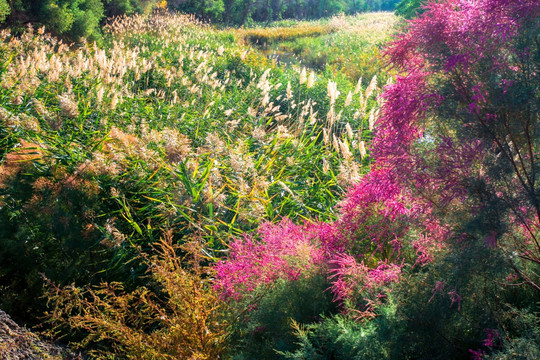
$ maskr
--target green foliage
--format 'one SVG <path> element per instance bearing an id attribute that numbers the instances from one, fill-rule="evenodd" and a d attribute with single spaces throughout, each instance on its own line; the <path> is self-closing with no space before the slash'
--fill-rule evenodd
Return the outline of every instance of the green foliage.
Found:
<path id="1" fill-rule="evenodd" d="M 170 8 L 186 13 L 195 14 L 202 19 L 206 20 L 210 20 L 213 22 L 218 22 L 222 20 L 224 15 L 225 9 L 225 4 L 223 0 L 169 0 L 167 3 Z M 227 16 L 231 16 L 228 13 Z"/>
<path id="2" fill-rule="evenodd" d="M 403 282 L 395 290 L 395 294 L 399 294 L 399 308 L 397 312 L 400 332 L 395 334 L 397 347 L 392 350 L 395 358 L 465 359 L 471 357 L 472 351 L 488 353 L 501 348 L 501 339 L 506 338 L 509 342 L 503 346 L 519 346 L 519 338 L 529 333 L 526 329 L 531 323 L 529 313 L 510 310 L 514 308 L 531 309 L 531 313 L 538 311 L 539 297 L 537 292 L 531 288 L 514 285 L 520 282 L 502 251 L 488 251 L 483 241 L 469 238 L 465 241 L 458 241 L 426 268 L 413 270 L 407 282 Z M 490 332 L 495 333 L 492 345 L 487 340 Z M 517 323 L 524 324 L 516 328 Z"/>
<path id="3" fill-rule="evenodd" d="M 156 4 L 159 0 L 103 0 L 105 12 L 105 15 L 108 17 L 123 15 L 129 15 L 135 13 L 148 13 Z"/>
<path id="4" fill-rule="evenodd" d="M 540 358 L 540 317 L 538 311 L 534 312 L 529 309 L 523 309 L 519 310 L 514 308 L 509 308 L 506 312 L 506 319 L 511 336 L 502 338 L 501 348 L 496 350 L 486 358 L 492 360 L 527 359 L 536 359 Z"/>
<path id="5" fill-rule="evenodd" d="M 305 359 L 323 360 L 328 359 L 344 360 L 377 359 L 391 359 L 390 349 L 392 344 L 392 335 L 399 330 L 395 327 L 399 325 L 395 320 L 396 304 L 389 304 L 380 308 L 378 317 L 370 321 L 359 322 L 348 316 L 338 315 L 323 318 L 321 322 L 304 326 L 295 326 L 297 341 L 297 350 L 281 354 L 286 358 L 298 360 Z"/>
<path id="6" fill-rule="evenodd" d="M 230 352 L 237 359 L 251 359 L 255 360 L 270 359 L 275 359 L 278 352 L 292 351 L 296 346 L 297 341 L 294 330 L 291 325 L 297 323 L 308 324 L 320 322 L 322 316 L 329 315 L 336 312 L 336 304 L 332 302 L 332 294 L 325 290 L 330 286 L 328 282 L 322 275 L 314 274 L 308 277 L 303 277 L 294 281 L 280 280 L 273 284 L 261 289 L 243 303 L 236 304 L 241 308 L 245 306 L 249 309 L 236 325 L 236 332 L 232 335 L 234 340 Z M 249 303 L 256 301 L 254 305 L 249 306 Z"/>
<path id="7" fill-rule="evenodd" d="M 11 10 L 7 0 L 0 0 L 0 23 L 4 22 L 7 16 L 10 14 Z"/>
<path id="8" fill-rule="evenodd" d="M 157 0 L 19 0 L 12 3 L 13 10 L 11 15 L 8 19 L 12 26 L 21 26 L 21 22 L 29 22 L 35 24 L 35 27 L 45 26 L 47 31 L 51 32 L 55 35 L 71 42 L 79 42 L 85 39 L 90 42 L 102 40 L 101 25 L 105 18 L 136 13 L 149 13 L 157 4 Z M 0 1 L 0 19 L 9 13 L 9 6 L 4 7 L 5 0 Z"/>
<path id="9" fill-rule="evenodd" d="M 58 46 L 58 40 L 46 33 L 28 32 L 19 38 L 5 33 L 0 48 L 2 78 L 0 118 L 0 220 L 8 225 L 1 227 L 0 307 L 32 325 L 43 312 L 41 272 L 58 284 L 95 285 L 103 281 L 121 281 L 128 289 L 144 285 L 144 268 L 138 261 L 132 243 L 151 253 L 151 244 L 162 236 L 162 228 L 173 228 L 175 241 L 181 243 L 197 233 L 204 241 L 204 251 L 211 260 L 222 255 L 230 238 L 257 228 L 262 220 L 274 221 L 283 217 L 332 219 L 334 206 L 352 179 L 367 171 L 370 158 L 361 156 L 357 145 L 358 137 L 369 141 L 369 112 L 376 104 L 372 98 L 367 102 L 352 94 L 356 85 L 343 76 L 313 72 L 312 81 L 301 80 L 301 69 L 277 67 L 256 49 L 239 44 L 233 30 L 219 31 L 195 22 L 182 15 L 155 14 L 150 17 L 134 16 L 106 27 L 103 45 L 75 47 Z M 348 144 L 354 160 L 344 157 L 324 135 L 325 131 Z M 342 95 L 337 98 L 333 113 L 341 116 L 331 117 L 327 85 L 332 78 Z M 350 91 L 350 104 L 344 106 Z"/>
<path id="10" fill-rule="evenodd" d="M 427 0 L 401 0 L 396 6 L 396 11 L 395 9 L 396 14 L 401 16 L 407 19 L 411 19 L 417 16 L 423 12 L 421 6 L 425 4 Z"/>
<path id="11" fill-rule="evenodd" d="M 490 359 L 537 359 L 539 329 L 538 306 L 540 298 L 533 289 L 515 285 L 521 280 L 512 275 L 512 269 L 501 254 L 487 252 L 482 242 L 475 244 L 459 243 L 443 254 L 431 264 L 419 269 L 407 269 L 406 279 L 392 288 L 382 306 L 377 307 L 377 317 L 358 321 L 349 315 L 336 315 L 324 318 L 318 322 L 305 325 L 294 324 L 297 348 L 281 353 L 288 359 L 469 359 L 474 352 L 483 354 Z"/>
<path id="12" fill-rule="evenodd" d="M 97 228 L 91 226 L 93 214 L 100 213 L 100 192 L 95 182 L 86 181 L 61 171 L 43 168 L 40 163 L 33 165 L 21 158 L 11 161 L 10 171 L 17 173 L 5 181 L 0 192 L 2 203 L 0 210 L 0 221 L 5 225 L 0 228 L 0 259 L 2 266 L 0 273 L 1 305 L 3 309 L 24 319 L 30 319 L 37 313 L 43 313 L 45 309 L 44 299 L 39 298 L 43 285 L 41 274 L 64 284 L 71 281 L 89 282 L 91 276 L 102 269 L 108 255 L 106 249 L 100 246 L 101 236 Z M 12 161 L 24 161 L 19 166 Z"/>
<path id="13" fill-rule="evenodd" d="M 14 4 L 14 19 L 22 18 L 26 18 L 32 22 L 45 25 L 48 30 L 71 41 L 80 41 L 83 37 L 90 41 L 98 40 L 101 36 L 100 31 L 100 23 L 104 16 L 104 9 L 102 0 L 40 0 L 34 1 L 26 0 L 22 0 Z"/>

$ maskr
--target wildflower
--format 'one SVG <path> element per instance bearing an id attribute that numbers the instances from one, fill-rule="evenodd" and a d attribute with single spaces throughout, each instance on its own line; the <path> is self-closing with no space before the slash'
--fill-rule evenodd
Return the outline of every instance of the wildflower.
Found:
<path id="1" fill-rule="evenodd" d="M 433 294 L 429 300 L 428 303 L 432 301 L 432 300 L 438 292 L 439 293 L 443 294 L 444 292 L 445 282 L 439 281 L 438 280 L 435 284 L 435 286 L 432 291 L 432 295 Z"/>
<path id="2" fill-rule="evenodd" d="M 457 292 L 457 289 L 455 289 L 447 293 L 450 295 L 451 303 L 450 307 L 451 306 L 455 303 L 457 303 L 458 307 L 458 311 L 460 311 L 462 298 Z"/>
<path id="3" fill-rule="evenodd" d="M 469 349 L 469 351 L 472 355 L 473 356 L 473 360 L 483 360 L 481 359 L 485 356 L 485 352 L 484 351 L 479 349 L 478 351 L 472 350 L 474 349 Z"/>
<path id="4" fill-rule="evenodd" d="M 499 339 L 499 334 L 497 330 L 492 329 L 488 328 L 489 329 L 486 329 L 487 336 L 486 339 L 483 340 L 482 344 L 487 347 L 492 347 L 495 345 L 495 341 L 498 337 Z"/>

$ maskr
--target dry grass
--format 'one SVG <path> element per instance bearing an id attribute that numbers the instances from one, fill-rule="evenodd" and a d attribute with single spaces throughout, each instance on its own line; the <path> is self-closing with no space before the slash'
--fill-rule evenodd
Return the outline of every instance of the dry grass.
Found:
<path id="1" fill-rule="evenodd" d="M 264 45 L 271 42 L 292 40 L 303 37 L 315 37 L 325 35 L 335 31 L 333 28 L 325 25 L 301 24 L 301 25 L 290 27 L 276 27 L 264 28 L 244 29 L 238 30 L 239 35 L 249 43 L 261 45 Z"/>

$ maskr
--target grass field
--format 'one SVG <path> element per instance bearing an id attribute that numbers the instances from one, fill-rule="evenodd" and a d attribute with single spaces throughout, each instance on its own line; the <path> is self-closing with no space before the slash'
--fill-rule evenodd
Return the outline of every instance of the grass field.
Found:
<path id="1" fill-rule="evenodd" d="M 327 220 L 334 218 L 334 207 L 348 186 L 358 180 L 369 169 L 369 146 L 380 84 L 372 75 L 381 73 L 378 46 L 388 36 L 395 17 L 383 13 L 309 23 L 279 24 L 268 29 L 217 30 L 183 15 L 119 18 L 106 27 L 103 47 L 90 44 L 69 46 L 35 28 L 19 38 L 6 31 L 1 32 L 0 69 L 2 77 L 0 117 L 0 218 L 4 243 L 4 269 L 0 276 L 3 309 L 29 321 L 36 311 L 42 311 L 43 302 L 34 301 L 41 291 L 40 272 L 61 283 L 72 281 L 92 283 L 111 278 L 137 282 L 138 270 L 123 265 L 132 259 L 135 244 L 146 248 L 167 229 L 173 229 L 177 242 L 195 236 L 202 238 L 208 259 L 221 258 L 231 237 L 257 228 L 260 223 L 288 217 L 297 222 L 307 219 Z M 281 67 L 246 40 L 258 31 L 269 40 L 268 46 L 283 49 L 301 47 L 297 57 L 303 61 Z M 344 62 L 357 50 L 359 62 Z M 324 71 L 312 62 L 324 61 Z M 27 254 L 21 260 L 12 260 L 22 253 Z M 10 279 L 24 279 L 24 284 Z"/>
<path id="2" fill-rule="evenodd" d="M 387 80 L 387 70 L 383 70 L 384 64 L 380 55 L 380 51 L 383 45 L 395 31 L 399 20 L 393 13 L 383 12 L 379 13 L 360 14 L 353 16 L 336 16 L 332 18 L 315 21 L 282 21 L 240 31 L 245 40 L 263 49 L 266 54 L 279 61 L 287 63 L 292 63 L 321 71 L 326 71 L 334 76 L 344 75 L 352 81 L 356 81 L 360 77 L 370 79 L 376 74 L 381 80 Z"/>

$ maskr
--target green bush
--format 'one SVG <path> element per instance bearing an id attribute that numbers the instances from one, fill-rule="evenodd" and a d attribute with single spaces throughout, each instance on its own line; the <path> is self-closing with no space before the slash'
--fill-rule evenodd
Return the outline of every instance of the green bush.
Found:
<path id="1" fill-rule="evenodd" d="M 104 0 L 105 14 L 108 17 L 117 16 L 125 14 L 127 15 L 135 13 L 146 13 L 150 11 L 156 4 L 158 0 Z"/>
<path id="2" fill-rule="evenodd" d="M 22 0 L 14 4 L 14 11 L 19 17 L 26 18 L 34 23 L 46 25 L 47 30 L 70 41 L 80 41 L 83 37 L 90 41 L 98 40 L 101 36 L 100 29 L 100 23 L 104 16 L 104 8 L 101 0 Z"/>
<path id="3" fill-rule="evenodd" d="M 540 314 L 526 309 L 522 310 L 518 310 L 514 308 L 510 308 L 506 313 L 508 318 L 509 327 L 514 336 L 510 337 L 503 337 L 501 347 L 492 353 L 487 359 L 494 360 L 525 359 L 540 359 Z"/>
<path id="4" fill-rule="evenodd" d="M 250 359 L 254 360 L 271 359 L 276 359 L 277 352 L 293 351 L 297 346 L 297 341 L 292 324 L 297 323 L 307 324 L 319 322 L 322 316 L 329 315 L 336 312 L 336 305 L 332 300 L 332 295 L 328 290 L 329 284 L 323 276 L 315 275 L 294 281 L 280 280 L 270 286 L 260 290 L 254 297 L 241 302 L 235 306 L 245 307 L 247 303 L 256 299 L 255 304 L 251 306 L 252 310 L 246 313 L 243 319 L 237 323 L 234 344 L 231 351 L 235 359 Z"/>
<path id="5" fill-rule="evenodd" d="M 299 360 L 306 359 L 319 360 L 330 359 L 341 360 L 364 359 L 389 359 L 393 333 L 397 331 L 395 317 L 396 308 L 395 304 L 389 304 L 379 309 L 380 315 L 373 320 L 363 322 L 357 321 L 348 316 L 339 315 L 325 318 L 320 322 L 303 327 L 295 326 L 298 348 L 293 352 L 282 353 L 288 359 Z"/>
<path id="6" fill-rule="evenodd" d="M 0 187 L 0 194 L 2 198 L 0 206 L 0 248 L 0 308 L 26 321 L 45 310 L 45 300 L 39 298 L 43 285 L 42 274 L 63 284 L 79 281 L 88 282 L 92 276 L 99 272 L 107 261 L 109 251 L 101 245 L 102 235 L 98 228 L 90 226 L 94 214 L 99 213 L 100 191 L 95 183 L 68 175 L 62 171 L 47 169 L 41 164 L 25 161 L 18 165 L 9 165 L 13 153 L 8 155 L 8 168 L 12 175 L 5 179 Z M 13 161 L 23 161 L 22 156 L 29 156 L 24 153 Z"/>
<path id="7" fill-rule="evenodd" d="M 411 19 L 417 16 L 423 12 L 421 6 L 425 4 L 427 0 L 403 0 L 397 4 L 396 9 L 396 14 L 402 16 L 407 19 Z"/>
<path id="8" fill-rule="evenodd" d="M 56 35 L 70 41 L 80 41 L 84 38 L 89 41 L 96 41 L 102 38 L 101 28 L 102 22 L 105 16 L 109 17 L 137 13 L 147 13 L 156 6 L 157 0 L 20 0 L 13 3 L 13 15 L 11 20 L 14 24 L 21 19 L 34 23 L 38 26 L 45 25 L 46 29 Z M 5 0 L 0 0 L 0 22 L 8 14 L 10 9 Z"/>
<path id="9" fill-rule="evenodd" d="M 11 11 L 10 7 L 7 1 L 8 0 L 0 0 L 0 23 L 3 22 L 10 13 Z"/>

